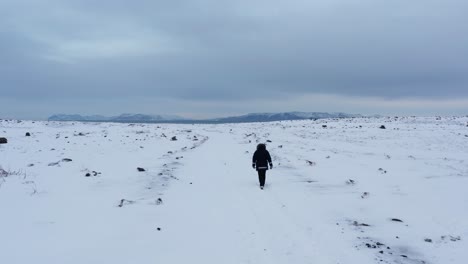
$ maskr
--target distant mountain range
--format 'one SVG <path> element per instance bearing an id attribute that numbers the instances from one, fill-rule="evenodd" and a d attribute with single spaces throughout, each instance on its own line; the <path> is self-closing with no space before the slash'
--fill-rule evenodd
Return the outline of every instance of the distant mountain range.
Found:
<path id="1" fill-rule="evenodd" d="M 253 113 L 245 115 L 210 119 L 189 119 L 178 116 L 170 115 L 155 115 L 133 114 L 124 114 L 113 117 L 107 117 L 99 115 L 83 116 L 74 114 L 72 115 L 66 115 L 62 114 L 49 117 L 48 121 L 70 121 L 93 122 L 112 122 L 135 123 L 235 123 L 258 122 L 266 122 L 290 120 L 322 119 L 327 118 L 342 118 L 361 117 L 361 115 L 348 114 L 344 113 L 305 112 L 286 112 L 282 113 Z"/>
<path id="2" fill-rule="evenodd" d="M 74 114 L 70 115 L 62 114 L 53 115 L 48 118 L 49 121 L 71 121 L 94 122 L 150 122 L 171 121 L 175 121 L 186 120 L 183 118 L 178 116 L 172 115 L 156 115 L 134 114 L 122 114 L 118 116 L 109 117 L 98 115 L 85 116 Z"/>
<path id="3" fill-rule="evenodd" d="M 233 123 L 256 122 L 268 122 L 273 121 L 296 120 L 314 119 L 335 118 L 342 118 L 357 117 L 361 115 L 356 115 L 341 113 L 334 113 L 312 112 L 285 112 L 283 113 L 253 113 L 245 115 L 239 116 L 211 119 L 211 121 L 221 123 Z"/>

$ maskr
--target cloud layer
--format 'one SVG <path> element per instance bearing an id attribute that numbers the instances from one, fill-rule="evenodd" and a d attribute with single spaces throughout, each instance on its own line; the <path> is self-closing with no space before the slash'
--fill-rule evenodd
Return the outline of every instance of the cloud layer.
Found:
<path id="1" fill-rule="evenodd" d="M 325 105 L 337 105 L 349 112 L 363 111 L 360 103 L 373 101 L 376 108 L 365 111 L 384 112 L 395 106 L 395 113 L 403 109 L 432 112 L 444 105 L 445 112 L 468 113 L 468 106 L 460 106 L 459 102 L 468 99 L 468 20 L 465 12 L 468 8 L 468 2 L 457 0 L 437 1 L 433 0 L 395 1 L 368 0 L 352 1 L 339 0 L 317 1 L 227 1 L 223 0 L 191 1 L 129 1 L 13 0 L 0 2 L 0 87 L 4 107 L 0 114 L 17 115 L 21 112 L 38 113 L 36 107 L 43 105 L 40 116 L 58 112 L 79 112 L 112 113 L 144 111 L 148 113 L 187 113 L 211 116 L 221 113 L 244 113 L 248 108 L 252 111 L 273 111 L 277 101 L 290 110 L 322 111 L 325 106 L 319 109 L 314 98 L 332 100 Z M 141 107 L 142 98 L 154 107 Z M 309 105 L 297 98 L 309 98 Z M 384 107 L 382 102 L 393 102 Z"/>

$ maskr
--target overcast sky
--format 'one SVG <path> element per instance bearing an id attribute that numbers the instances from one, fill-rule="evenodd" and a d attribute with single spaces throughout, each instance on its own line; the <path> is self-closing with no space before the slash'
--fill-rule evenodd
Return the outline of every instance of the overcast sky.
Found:
<path id="1" fill-rule="evenodd" d="M 145 0 L 0 0 L 0 118 L 47 118 L 50 114 L 65 113 L 116 115 L 122 113 L 176 114 L 188 117 L 212 117 L 253 112 L 320 111 L 371 114 L 468 114 L 468 0 L 281 0 L 173 0 L 167 1 Z"/>

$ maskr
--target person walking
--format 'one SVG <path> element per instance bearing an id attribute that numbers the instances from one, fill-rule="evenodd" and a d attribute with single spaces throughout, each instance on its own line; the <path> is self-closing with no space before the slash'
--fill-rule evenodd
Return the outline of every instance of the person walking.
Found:
<path id="1" fill-rule="evenodd" d="M 260 187 L 263 190 L 265 184 L 266 176 L 266 172 L 268 169 L 268 164 L 271 170 L 273 166 L 270 154 L 266 148 L 265 144 L 262 143 L 257 145 L 257 149 L 254 153 L 252 160 L 252 167 L 257 170 L 259 179 Z"/>

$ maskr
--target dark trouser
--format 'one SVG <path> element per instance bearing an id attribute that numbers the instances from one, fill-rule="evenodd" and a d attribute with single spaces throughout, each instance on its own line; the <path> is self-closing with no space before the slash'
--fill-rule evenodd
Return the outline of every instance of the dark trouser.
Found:
<path id="1" fill-rule="evenodd" d="M 258 172 L 260 186 L 264 186 L 265 184 L 266 174 L 266 170 L 264 169 L 259 169 Z"/>

